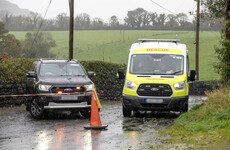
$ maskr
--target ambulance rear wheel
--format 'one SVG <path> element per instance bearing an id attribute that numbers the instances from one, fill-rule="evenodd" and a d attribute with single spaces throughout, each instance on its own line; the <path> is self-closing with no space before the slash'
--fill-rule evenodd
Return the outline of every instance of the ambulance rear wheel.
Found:
<path id="1" fill-rule="evenodd" d="M 131 117 L 131 115 L 132 111 L 125 108 L 124 104 L 123 106 L 123 116 L 126 117 Z"/>

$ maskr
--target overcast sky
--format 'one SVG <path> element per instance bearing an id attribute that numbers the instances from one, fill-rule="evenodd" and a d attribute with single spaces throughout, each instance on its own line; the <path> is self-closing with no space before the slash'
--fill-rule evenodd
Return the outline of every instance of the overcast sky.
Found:
<path id="1" fill-rule="evenodd" d="M 116 15 L 119 19 L 123 20 L 126 16 L 128 11 L 133 10 L 137 8 L 143 8 L 149 12 L 157 12 L 158 14 L 163 13 L 170 14 L 170 11 L 176 14 L 182 12 L 188 14 L 188 12 L 196 10 L 196 2 L 193 0 L 74 0 L 75 15 L 83 13 L 89 14 L 91 18 L 98 17 L 102 19 L 107 22 L 111 16 Z M 46 10 L 50 1 L 51 0 L 7 0 L 16 4 L 21 8 L 28 9 L 32 11 L 37 12 L 43 16 L 44 16 Z M 67 13 L 69 16 L 69 5 L 68 0 L 52 0 L 50 7 L 46 16 L 46 18 L 52 18 L 56 17 L 59 13 Z M 153 3 L 154 2 L 158 4 L 169 10 L 168 11 L 160 7 Z"/>

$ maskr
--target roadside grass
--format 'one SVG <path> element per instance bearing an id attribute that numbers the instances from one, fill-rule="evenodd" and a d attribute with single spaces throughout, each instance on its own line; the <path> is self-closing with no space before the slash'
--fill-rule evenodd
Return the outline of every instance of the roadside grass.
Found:
<path id="1" fill-rule="evenodd" d="M 108 62 L 117 63 L 127 63 L 128 59 L 129 50 L 132 43 L 139 41 L 137 40 L 143 38 L 148 39 L 181 39 L 181 43 L 185 43 L 187 45 L 189 53 L 189 61 L 190 69 L 193 70 L 195 69 L 195 47 L 194 43 L 195 39 L 195 31 L 168 31 L 146 30 L 86 30 L 84 31 L 74 31 L 74 58 L 80 61 L 87 60 L 100 60 Z M 220 38 L 219 32 L 213 31 L 200 31 L 200 63 L 199 67 L 200 71 L 200 80 L 219 80 L 219 75 L 214 71 L 213 64 L 215 64 L 217 60 L 215 53 L 214 46 L 219 46 L 219 42 Z M 53 53 L 59 58 L 68 58 L 69 32 L 67 31 L 43 31 L 46 32 L 50 32 L 53 38 L 56 42 L 56 46 L 49 51 Z M 9 32 L 15 35 L 17 39 L 24 40 L 26 32 Z"/>
<path id="2" fill-rule="evenodd" d="M 162 132 L 170 135 L 169 139 L 162 141 L 163 143 L 178 144 L 186 144 L 186 147 L 182 149 L 187 149 L 191 148 L 196 149 L 230 149 L 230 89 L 226 88 L 221 89 L 212 92 L 206 93 L 208 97 L 204 104 L 201 105 L 194 108 L 188 112 L 180 115 L 180 117 L 175 120 L 175 124 L 171 127 Z"/>

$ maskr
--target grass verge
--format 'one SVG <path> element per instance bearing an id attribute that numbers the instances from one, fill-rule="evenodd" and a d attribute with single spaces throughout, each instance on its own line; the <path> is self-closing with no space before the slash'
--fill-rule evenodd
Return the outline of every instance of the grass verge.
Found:
<path id="1" fill-rule="evenodd" d="M 194 108 L 187 113 L 180 115 L 180 117 L 175 120 L 175 125 L 163 131 L 163 133 L 166 133 L 170 135 L 169 139 L 162 141 L 162 144 L 167 143 L 171 145 L 175 145 L 182 144 L 184 149 L 230 149 L 230 89 L 226 88 L 221 89 L 211 92 L 207 93 L 208 98 L 205 103 L 201 105 Z"/>

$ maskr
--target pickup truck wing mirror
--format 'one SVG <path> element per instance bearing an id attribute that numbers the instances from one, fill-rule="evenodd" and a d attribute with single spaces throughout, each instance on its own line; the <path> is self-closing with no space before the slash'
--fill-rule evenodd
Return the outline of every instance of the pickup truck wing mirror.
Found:
<path id="1" fill-rule="evenodd" d="M 95 77 L 97 75 L 93 72 L 88 72 L 88 77 Z"/>
<path id="2" fill-rule="evenodd" d="M 117 78 L 120 79 L 124 79 L 125 77 L 124 69 L 123 68 L 119 68 L 117 74 Z"/>
<path id="3" fill-rule="evenodd" d="M 195 81 L 196 73 L 196 71 L 195 70 L 191 70 L 190 73 L 189 77 L 188 78 L 189 81 Z"/>
<path id="4" fill-rule="evenodd" d="M 26 75 L 26 77 L 36 78 L 36 73 L 33 71 L 29 71 Z"/>

